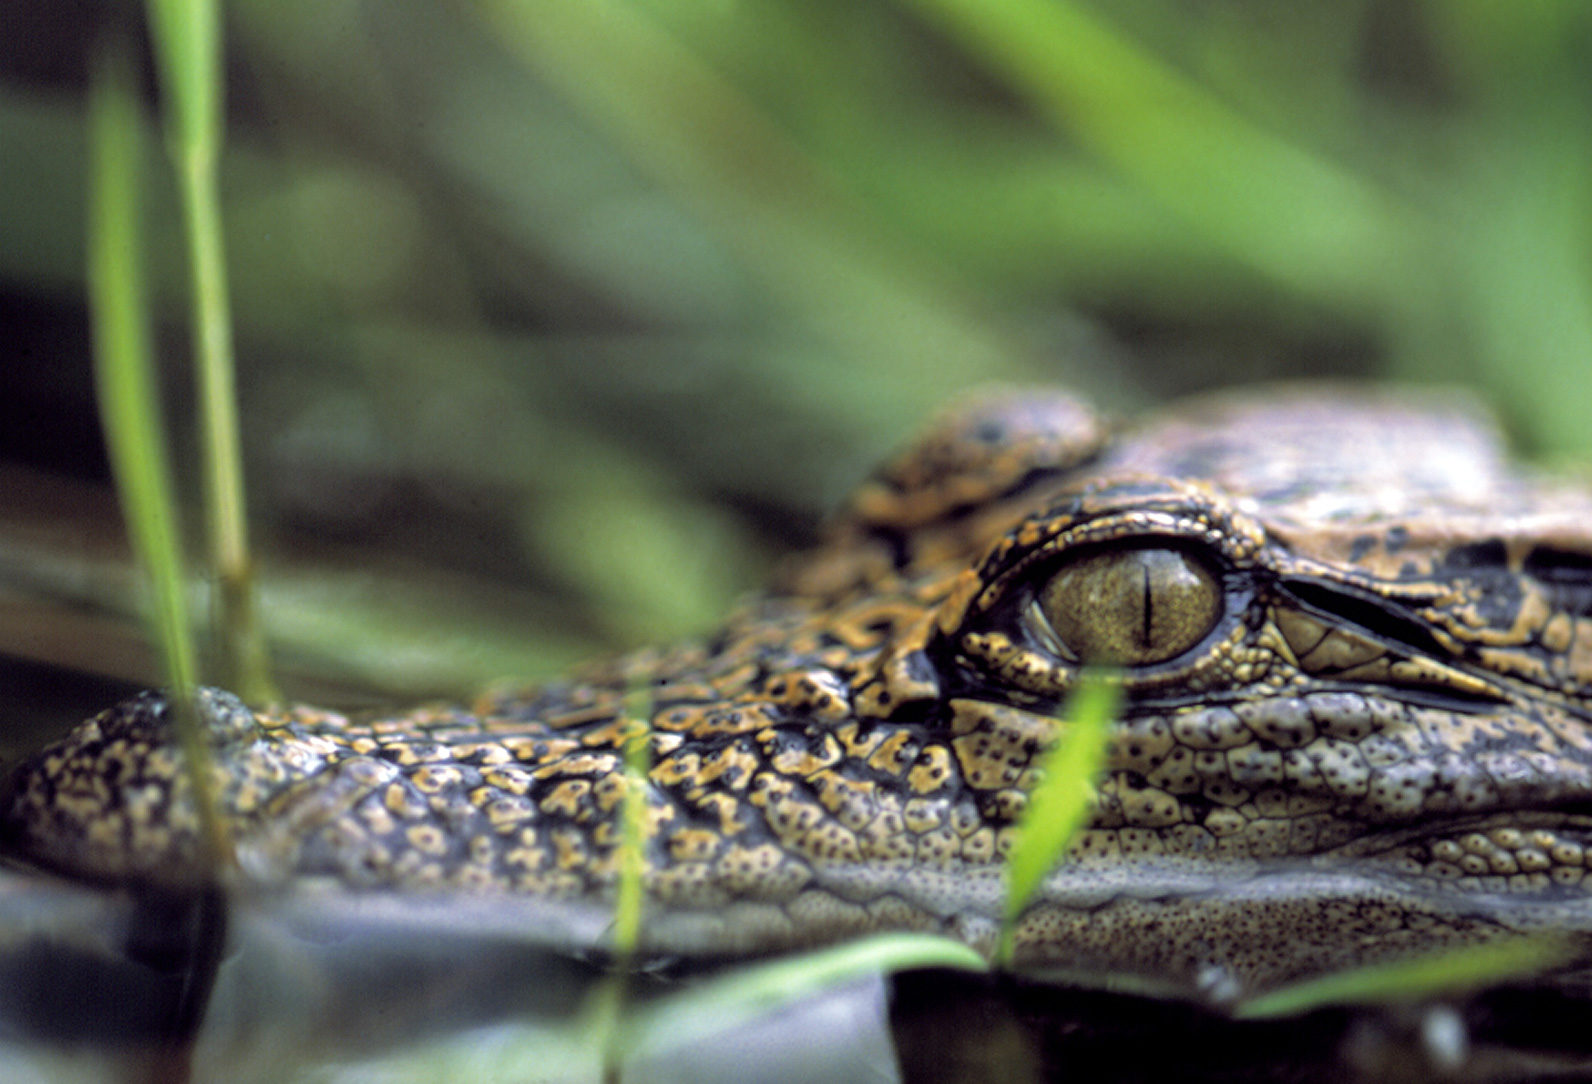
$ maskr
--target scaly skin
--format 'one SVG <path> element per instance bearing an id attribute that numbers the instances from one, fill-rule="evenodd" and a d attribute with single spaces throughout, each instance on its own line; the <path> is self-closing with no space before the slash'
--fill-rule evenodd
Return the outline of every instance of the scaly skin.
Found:
<path id="1" fill-rule="evenodd" d="M 1588 928 L 1592 800 L 1592 493 L 1527 476 L 1501 460 L 1488 423 L 1463 405 L 1310 388 L 1190 403 L 1115 436 L 1077 399 L 1054 393 L 1007 394 L 955 410 L 855 495 L 825 540 L 704 643 L 632 654 L 559 685 L 360 721 L 312 708 L 254 713 L 219 691 L 204 696 L 216 787 L 239 855 L 230 882 L 256 888 L 330 881 L 351 888 L 601 901 L 612 896 L 626 736 L 646 736 L 648 950 L 734 957 L 883 929 L 939 930 L 991 951 L 1002 894 L 1001 867 L 1058 710 L 1087 660 L 1115 664 L 1126 695 L 1092 821 L 1019 924 L 1018 967 L 1127 973 L 1185 989 L 1215 984 L 1243 990 L 1421 948 L 1471 943 L 1522 930 Z M 97 882 L 185 883 L 198 877 L 194 814 L 160 698 L 151 694 L 108 711 L 14 770 L 0 805 L 6 850 L 34 864 Z"/>

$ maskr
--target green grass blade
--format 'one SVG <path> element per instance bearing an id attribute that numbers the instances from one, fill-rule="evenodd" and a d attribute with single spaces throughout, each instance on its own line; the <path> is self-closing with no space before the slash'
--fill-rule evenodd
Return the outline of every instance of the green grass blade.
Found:
<path id="1" fill-rule="evenodd" d="M 149 0 L 148 6 L 167 117 L 167 135 L 179 183 L 191 279 L 193 341 L 196 345 L 205 473 L 205 502 L 211 563 L 216 579 L 215 632 L 225 681 L 252 703 L 276 700 L 264 637 L 257 616 L 252 564 L 248 548 L 235 387 L 232 324 L 221 221 L 217 168 L 222 143 L 219 16 L 214 0 Z"/>
<path id="2" fill-rule="evenodd" d="M 1477 989 L 1509 980 L 1541 974 L 1570 960 L 1576 954 L 1568 937 L 1545 935 L 1504 940 L 1416 956 L 1412 958 L 1337 972 L 1278 989 L 1238 1004 L 1234 1015 L 1248 1019 L 1297 1015 L 1327 1006 L 1419 1000 Z"/>
<path id="3" fill-rule="evenodd" d="M 1168 210 L 1251 266 L 1313 298 L 1332 301 L 1352 310 L 1377 311 L 1403 264 L 1409 239 L 1383 193 L 1360 177 L 1259 126 L 1165 62 L 1141 48 L 1082 5 L 1064 0 L 1005 0 L 995 5 L 974 0 L 901 0 L 941 26 L 1051 119 L 1056 127 L 1125 176 Z"/>
<path id="4" fill-rule="evenodd" d="M 622 1024 L 628 992 L 628 969 L 639 944 L 644 904 L 647 832 L 647 794 L 650 753 L 649 740 L 653 701 L 645 688 L 631 690 L 625 697 L 625 721 L 631 730 L 624 744 L 624 769 L 626 786 L 621 806 L 618 848 L 619 869 L 614 908 L 613 933 L 614 971 L 595 994 L 591 1015 L 603 1049 L 603 1081 L 619 1081 L 626 1043 Z"/>
<path id="5" fill-rule="evenodd" d="M 960 941 L 925 934 L 885 934 L 814 952 L 721 971 L 714 977 L 654 998 L 627 1017 L 620 1032 L 627 1064 L 655 1068 L 669 1058 L 780 1012 L 784 1007 L 875 974 L 915 968 L 945 968 L 976 973 L 987 967 L 981 955 Z M 614 1077 L 615 1067 L 600 1065 L 600 1031 L 593 1032 L 593 1012 L 589 1009 L 574 1021 L 522 1021 L 517 1030 L 472 1031 L 435 1038 L 413 1048 L 303 1074 L 309 1080 L 352 1084 L 478 1080 L 520 1084 L 532 1080 L 591 1081 Z M 757 1080 L 756 1065 L 741 1075 Z M 613 989 L 605 981 L 598 990 Z"/>
<path id="6" fill-rule="evenodd" d="M 137 105 L 133 68 L 124 48 L 110 47 L 97 58 L 90 108 L 92 163 L 89 215 L 89 284 L 93 322 L 97 395 L 108 448 L 132 543 L 150 579 L 152 620 L 171 688 L 177 729 L 198 812 L 203 846 L 210 861 L 223 861 L 231 852 L 215 808 L 195 704 L 196 662 L 184 593 L 186 580 L 177 533 L 169 470 L 162 441 L 164 431 L 152 371 L 152 356 L 141 267 L 142 250 L 139 164 L 142 121 Z"/>
<path id="7" fill-rule="evenodd" d="M 219 148 L 221 106 L 219 13 L 213 0 L 148 0 L 147 9 L 160 76 L 169 140 L 186 154 Z"/>
<path id="8" fill-rule="evenodd" d="M 1121 691 L 1119 683 L 1087 674 L 1068 702 L 1066 730 L 1042 761 L 1042 778 L 1029 797 L 1028 807 L 1018 827 L 1016 843 L 1007 865 L 1007 892 L 997 957 L 1002 965 L 1010 963 L 1016 922 L 1047 873 L 1053 868 L 1089 815 L 1093 796 L 1093 780 L 1104 758 L 1105 747 L 1119 708 Z"/>
<path id="9" fill-rule="evenodd" d="M 784 1005 L 867 975 L 916 968 L 943 968 L 977 972 L 988 966 L 979 953 L 960 941 L 927 934 L 883 934 L 818 951 L 733 970 L 723 976 L 655 1004 L 636 1014 L 628 1029 L 629 1049 L 639 1053 L 680 1045 L 732 1029 Z"/>
<path id="10" fill-rule="evenodd" d="M 1019 348 L 922 258 L 901 251 L 868 214 L 833 183 L 832 178 L 742 91 L 685 42 L 625 0 L 491 0 L 477 9 L 505 48 L 597 122 L 621 149 L 715 231 L 742 260 L 746 269 L 799 319 L 846 352 L 860 358 L 908 359 L 926 380 L 959 382 L 1018 372 Z"/>
<path id="11" fill-rule="evenodd" d="M 649 742 L 652 707 L 650 695 L 643 688 L 626 696 L 626 721 L 636 729 L 626 738 L 624 747 L 626 787 L 622 801 L 619 844 L 619 876 L 616 895 L 613 939 L 615 955 L 625 961 L 634 954 L 639 942 L 644 899 L 647 835 L 647 795 L 650 752 Z"/>

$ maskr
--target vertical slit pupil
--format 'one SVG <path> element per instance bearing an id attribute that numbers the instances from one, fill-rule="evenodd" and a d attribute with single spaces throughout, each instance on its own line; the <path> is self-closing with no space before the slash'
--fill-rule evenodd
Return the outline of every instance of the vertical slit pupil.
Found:
<path id="1" fill-rule="evenodd" d="M 1150 570 L 1147 565 L 1140 565 L 1141 583 L 1142 609 L 1141 627 L 1139 633 L 1139 645 L 1143 648 L 1149 648 L 1151 644 L 1151 631 L 1153 627 L 1153 593 Z"/>
<path id="2" fill-rule="evenodd" d="M 1177 546 L 1140 545 L 1089 550 L 1058 567 L 1033 601 L 1046 632 L 1058 641 L 1054 650 L 1064 658 L 1087 663 L 1139 666 L 1165 661 L 1190 649 L 1208 634 L 1222 615 L 1222 589 L 1206 564 L 1195 555 Z"/>

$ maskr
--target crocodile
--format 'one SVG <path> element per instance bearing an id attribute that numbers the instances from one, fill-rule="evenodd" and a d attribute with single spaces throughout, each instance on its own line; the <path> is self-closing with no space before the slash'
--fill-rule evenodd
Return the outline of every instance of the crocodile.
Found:
<path id="1" fill-rule="evenodd" d="M 624 862 L 622 810 L 642 810 L 643 954 L 735 958 L 834 942 L 876 931 L 934 931 L 995 953 L 1010 855 L 1045 752 L 1067 725 L 1065 705 L 1088 671 L 1123 693 L 1086 824 L 1015 924 L 1011 966 L 1035 974 L 1134 976 L 1175 989 L 1253 990 L 1354 965 L 1543 930 L 1585 932 L 1592 896 L 1592 489 L 1513 464 L 1489 415 L 1463 395 L 1300 385 L 1192 399 L 1120 425 L 1066 391 L 1005 391 L 968 398 L 852 493 L 814 548 L 795 557 L 707 638 L 603 660 L 558 683 L 489 690 L 472 703 L 353 717 L 305 705 L 256 710 L 215 689 L 200 694 L 211 787 L 233 851 L 219 869 L 208 863 L 165 696 L 150 692 L 108 710 L 14 767 L 0 789 L 0 845 L 11 861 L 103 886 L 223 883 L 230 891 L 334 891 L 609 907 Z"/>

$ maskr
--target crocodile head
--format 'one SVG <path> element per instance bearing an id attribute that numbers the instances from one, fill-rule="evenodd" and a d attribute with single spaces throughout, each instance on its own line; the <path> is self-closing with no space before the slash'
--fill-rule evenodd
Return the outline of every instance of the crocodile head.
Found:
<path id="1" fill-rule="evenodd" d="M 992 952 L 1004 893 L 1003 869 L 1042 754 L 1085 667 L 1103 669 L 1125 694 L 1090 822 L 1020 920 L 1015 937 L 1017 967 L 1134 975 L 1189 989 L 1218 976 L 1245 989 L 1393 955 L 1541 929 L 1586 929 L 1592 900 L 1592 492 L 1526 474 L 1502 458 L 1489 422 L 1467 404 L 1318 388 L 1192 402 L 1115 432 L 1072 396 L 1029 393 L 988 397 L 953 411 L 853 495 L 824 540 L 702 642 L 635 653 L 545 687 L 484 695 L 476 703 L 354 719 L 309 707 L 253 712 L 222 692 L 201 698 L 213 754 L 209 771 L 237 856 L 221 874 L 238 887 L 441 893 L 605 905 L 617 881 L 620 808 L 639 785 L 645 806 L 646 950 L 735 957 L 894 929 L 942 931 Z M 195 812 L 160 696 L 150 694 L 105 712 L 12 772 L 0 808 L 7 851 L 33 864 L 97 882 L 186 882 L 201 877 Z M 647 747 L 645 782 L 624 773 L 624 748 L 635 738 Z"/>

